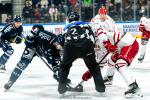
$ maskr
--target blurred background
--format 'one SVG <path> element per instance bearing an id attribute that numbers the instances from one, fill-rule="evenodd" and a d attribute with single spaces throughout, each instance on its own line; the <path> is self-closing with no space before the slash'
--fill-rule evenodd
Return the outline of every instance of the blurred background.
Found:
<path id="1" fill-rule="evenodd" d="M 92 17 L 96 15 L 98 10 L 101 6 L 105 6 L 107 9 L 109 17 L 110 16 L 116 21 L 139 21 L 139 20 L 141 16 L 145 16 L 149 17 L 150 15 L 150 0 L 0 0 L 0 24 L 5 24 L 11 22 L 14 15 L 22 15 L 23 17 L 23 23 L 27 23 L 25 24 L 32 23 L 65 23 L 66 19 L 67 13 L 71 11 L 75 11 L 79 12 L 83 21 L 87 21 L 91 20 Z"/>

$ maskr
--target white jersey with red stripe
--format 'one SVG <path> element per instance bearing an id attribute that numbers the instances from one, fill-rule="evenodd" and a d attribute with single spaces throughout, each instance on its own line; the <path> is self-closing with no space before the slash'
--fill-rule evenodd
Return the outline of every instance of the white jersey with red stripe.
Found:
<path id="1" fill-rule="evenodd" d="M 100 15 L 97 15 L 93 18 L 92 18 L 91 22 L 94 33 L 95 32 L 100 28 L 98 27 L 102 27 L 104 31 L 111 32 L 118 32 L 117 27 L 113 19 L 107 15 L 106 16 L 105 22 L 104 20 L 103 22 L 100 18 Z M 102 24 L 99 24 L 100 23 Z"/>
<path id="2" fill-rule="evenodd" d="M 110 41 L 112 45 L 116 45 L 117 42 L 118 50 L 120 50 L 124 47 L 127 46 L 132 45 L 135 40 L 135 37 L 134 37 L 129 33 L 120 34 L 118 31 L 118 33 L 112 32 L 101 32 L 101 34 L 98 34 L 98 40 L 100 41 L 99 44 L 102 45 L 103 45 L 104 40 L 105 41 L 109 41 L 108 40 Z"/>
<path id="3" fill-rule="evenodd" d="M 104 41 L 108 41 L 109 40 L 113 46 L 114 45 L 118 42 L 117 47 L 118 45 L 118 49 L 120 49 L 124 47 L 124 46 L 128 46 L 132 44 L 133 44 L 134 40 L 135 42 L 135 37 L 133 37 L 130 33 L 126 33 L 125 35 L 120 33 L 119 31 L 118 33 L 117 27 L 112 18 L 110 18 L 107 14 L 107 17 L 105 21 L 104 22 L 99 19 L 99 15 L 96 15 L 92 20 L 92 28 L 96 35 L 97 37 L 98 35 L 98 40 L 100 47 L 103 47 L 103 43 Z"/>
<path id="4" fill-rule="evenodd" d="M 146 30 L 150 32 L 150 18 L 142 17 L 141 16 L 140 23 L 140 24 L 144 25 L 145 29 Z"/>

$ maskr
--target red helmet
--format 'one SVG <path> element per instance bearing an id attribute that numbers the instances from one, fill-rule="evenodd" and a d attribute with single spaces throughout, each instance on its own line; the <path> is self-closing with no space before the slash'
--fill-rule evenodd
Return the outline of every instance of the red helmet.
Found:
<path id="1" fill-rule="evenodd" d="M 106 11 L 105 7 L 101 7 L 100 9 L 99 7 L 98 14 L 106 14 L 107 13 L 107 9 Z"/>

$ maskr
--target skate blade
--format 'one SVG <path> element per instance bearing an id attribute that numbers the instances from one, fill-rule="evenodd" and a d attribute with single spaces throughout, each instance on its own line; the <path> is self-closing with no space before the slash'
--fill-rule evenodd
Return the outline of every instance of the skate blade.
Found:
<path id="1" fill-rule="evenodd" d="M 3 92 L 6 92 L 10 89 L 4 89 Z"/>
<path id="2" fill-rule="evenodd" d="M 107 97 L 107 93 L 105 92 L 96 92 L 94 96 L 99 97 Z"/>
<path id="3" fill-rule="evenodd" d="M 59 95 L 61 96 L 58 98 L 65 98 L 65 93 Z"/>
<path id="4" fill-rule="evenodd" d="M 138 93 L 132 94 L 133 93 L 127 94 L 124 96 L 127 98 L 132 98 L 143 97 L 143 94 L 140 92 L 136 92 Z"/>
<path id="5" fill-rule="evenodd" d="M 0 70 L 0 73 L 5 73 L 6 70 Z"/>
<path id="6" fill-rule="evenodd" d="M 71 88 L 66 91 L 75 92 L 83 92 L 83 88 Z"/>
<path id="7" fill-rule="evenodd" d="M 105 82 L 104 84 L 109 86 L 110 85 L 111 87 L 112 83 L 113 82 Z"/>
<path id="8" fill-rule="evenodd" d="M 139 61 L 138 59 L 138 63 L 143 63 L 143 60 Z"/>

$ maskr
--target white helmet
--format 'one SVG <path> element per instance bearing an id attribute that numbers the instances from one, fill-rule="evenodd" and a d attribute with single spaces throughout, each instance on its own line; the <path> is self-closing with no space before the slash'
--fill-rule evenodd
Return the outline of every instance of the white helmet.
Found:
<path id="1" fill-rule="evenodd" d="M 141 23 L 142 23 L 148 19 L 145 17 L 141 17 L 140 22 Z"/>

